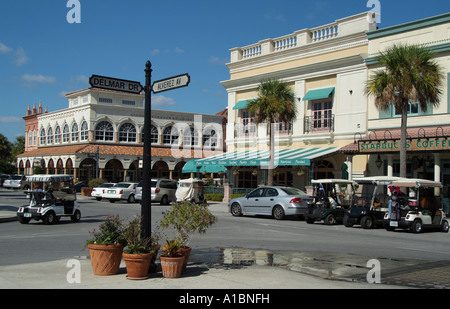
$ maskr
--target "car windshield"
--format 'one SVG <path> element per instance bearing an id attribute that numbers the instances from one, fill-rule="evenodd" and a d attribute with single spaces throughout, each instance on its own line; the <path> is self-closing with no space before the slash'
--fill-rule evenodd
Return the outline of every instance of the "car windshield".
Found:
<path id="1" fill-rule="evenodd" d="M 119 184 L 114 185 L 114 187 L 125 188 L 127 188 L 131 185 L 127 183 L 121 183 Z"/>
<path id="2" fill-rule="evenodd" d="M 111 183 L 103 183 L 105 184 L 101 184 L 100 187 L 101 188 L 109 187 L 113 187 L 115 185 Z"/>
<path id="3" fill-rule="evenodd" d="M 286 193 L 286 194 L 291 195 L 305 195 L 307 194 L 303 191 L 299 189 L 295 188 L 282 188 L 280 189 Z"/>

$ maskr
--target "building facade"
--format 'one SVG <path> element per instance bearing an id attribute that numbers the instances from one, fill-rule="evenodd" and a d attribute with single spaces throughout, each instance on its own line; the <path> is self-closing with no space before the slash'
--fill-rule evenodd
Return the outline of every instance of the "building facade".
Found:
<path id="1" fill-rule="evenodd" d="M 111 181 L 139 181 L 142 177 L 144 113 L 143 103 L 144 95 L 90 88 L 66 94 L 69 104 L 68 108 L 53 112 L 43 111 L 40 103 L 38 109 L 28 110 L 24 119 L 26 124 L 25 139 L 25 152 L 17 157 L 18 172 L 30 175 L 39 167 L 40 171 L 49 174 L 73 174 L 76 180 L 87 180 L 94 178 L 101 178 Z M 201 115 L 190 113 L 152 110 L 151 134 L 152 152 L 152 177 L 177 179 L 191 176 L 182 174 L 182 168 L 189 160 L 223 152 L 223 135 L 226 118 L 222 115 Z"/>

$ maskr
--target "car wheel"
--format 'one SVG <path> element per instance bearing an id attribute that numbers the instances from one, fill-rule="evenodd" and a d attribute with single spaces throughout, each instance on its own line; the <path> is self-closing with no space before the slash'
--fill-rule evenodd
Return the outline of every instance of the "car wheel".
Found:
<path id="1" fill-rule="evenodd" d="M 167 205 L 169 204 L 168 197 L 167 195 L 164 195 L 161 200 L 160 203 L 162 205 Z"/>
<path id="2" fill-rule="evenodd" d="M 28 224 L 30 222 L 30 218 L 18 217 L 18 219 L 19 223 L 24 224 Z"/>
<path id="3" fill-rule="evenodd" d="M 58 221 L 56 215 L 53 211 L 50 211 L 46 213 L 43 219 L 44 224 L 49 225 L 55 224 Z"/>
<path id="4" fill-rule="evenodd" d="M 282 220 L 285 216 L 284 209 L 280 206 L 278 205 L 273 208 L 273 217 L 277 220 Z"/>
<path id="5" fill-rule="evenodd" d="M 411 231 L 414 233 L 420 233 L 422 230 L 422 222 L 420 220 L 416 220 L 413 223 L 412 227 L 411 225 Z"/>
<path id="6" fill-rule="evenodd" d="M 366 216 L 361 219 L 361 226 L 365 229 L 372 229 L 374 227 L 374 223 L 371 217 Z"/>
<path id="7" fill-rule="evenodd" d="M 449 224 L 447 220 L 444 220 L 442 224 L 441 231 L 441 232 L 448 233 L 449 231 Z"/>
<path id="8" fill-rule="evenodd" d="M 234 216 L 242 216 L 242 211 L 241 206 L 237 203 L 233 203 L 231 206 L 231 214 Z"/>
<path id="9" fill-rule="evenodd" d="M 333 214 L 329 214 L 329 216 L 328 214 L 324 220 L 324 223 L 327 225 L 332 225 L 336 224 L 336 219 L 334 215 Z"/>
<path id="10" fill-rule="evenodd" d="M 111 203 L 115 203 L 115 200 L 114 199 L 110 199 L 109 202 Z"/>
<path id="11" fill-rule="evenodd" d="M 134 194 L 132 194 L 128 197 L 127 202 L 130 203 L 135 203 L 135 201 Z"/>
<path id="12" fill-rule="evenodd" d="M 100 197 L 96 197 L 97 202 L 98 201 L 101 201 L 103 199 Z"/>
<path id="13" fill-rule="evenodd" d="M 75 223 L 75 222 L 79 222 L 81 218 L 81 212 L 78 210 L 76 210 L 74 214 L 74 215 L 71 216 L 71 221 Z"/>

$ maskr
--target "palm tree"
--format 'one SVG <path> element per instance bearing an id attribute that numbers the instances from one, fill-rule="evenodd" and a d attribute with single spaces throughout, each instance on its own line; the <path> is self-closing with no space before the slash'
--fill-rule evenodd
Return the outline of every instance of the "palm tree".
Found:
<path id="1" fill-rule="evenodd" d="M 268 80 L 260 83 L 259 88 L 259 97 L 249 102 L 248 107 L 249 112 L 253 115 L 255 124 L 265 123 L 268 125 L 269 145 L 268 185 L 273 185 L 274 153 L 274 134 L 272 124 L 281 122 L 288 123 L 292 122 L 296 117 L 297 113 L 294 95 L 287 83 L 277 80 Z"/>
<path id="2" fill-rule="evenodd" d="M 374 75 L 368 80 L 366 87 L 366 94 L 371 95 L 375 97 L 375 106 L 380 110 L 388 110 L 392 105 L 397 112 L 401 114 L 400 162 L 400 177 L 406 177 L 406 150 L 407 122 L 408 108 L 410 103 L 418 102 L 422 111 L 426 112 L 429 104 L 435 107 L 439 107 L 439 99 L 442 92 L 441 88 L 444 76 L 439 66 L 433 59 L 433 55 L 430 49 L 422 46 L 412 45 L 395 45 L 384 52 L 380 52 L 379 59 L 379 64 L 385 67 L 385 69 L 376 71 Z"/>

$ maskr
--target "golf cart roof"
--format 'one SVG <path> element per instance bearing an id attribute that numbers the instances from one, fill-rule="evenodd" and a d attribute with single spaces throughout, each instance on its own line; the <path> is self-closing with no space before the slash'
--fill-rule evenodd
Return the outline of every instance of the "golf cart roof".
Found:
<path id="1" fill-rule="evenodd" d="M 352 179 L 357 183 L 359 184 L 362 183 L 372 183 L 382 185 L 390 185 L 392 182 L 397 181 L 404 180 L 404 178 L 397 177 L 393 176 L 371 176 L 373 177 L 368 177 L 356 178 Z"/>
<path id="2" fill-rule="evenodd" d="M 351 180 L 341 179 L 320 179 L 316 180 L 311 180 L 312 183 L 323 183 L 321 184 L 329 183 L 333 183 L 350 184 L 354 184 L 355 182 Z"/>
<path id="3" fill-rule="evenodd" d="M 401 187 L 437 187 L 439 188 L 443 186 L 440 182 L 422 179 L 413 179 L 405 178 L 398 181 L 392 182 L 392 184 L 390 185 Z"/>
<path id="4" fill-rule="evenodd" d="M 182 183 L 189 183 L 200 182 L 204 182 L 200 179 L 188 178 L 190 179 L 182 179 L 177 182 Z"/>
<path id="5" fill-rule="evenodd" d="M 62 182 L 71 181 L 74 179 L 72 175 L 34 175 L 30 176 L 27 176 L 27 181 L 32 182 Z"/>

